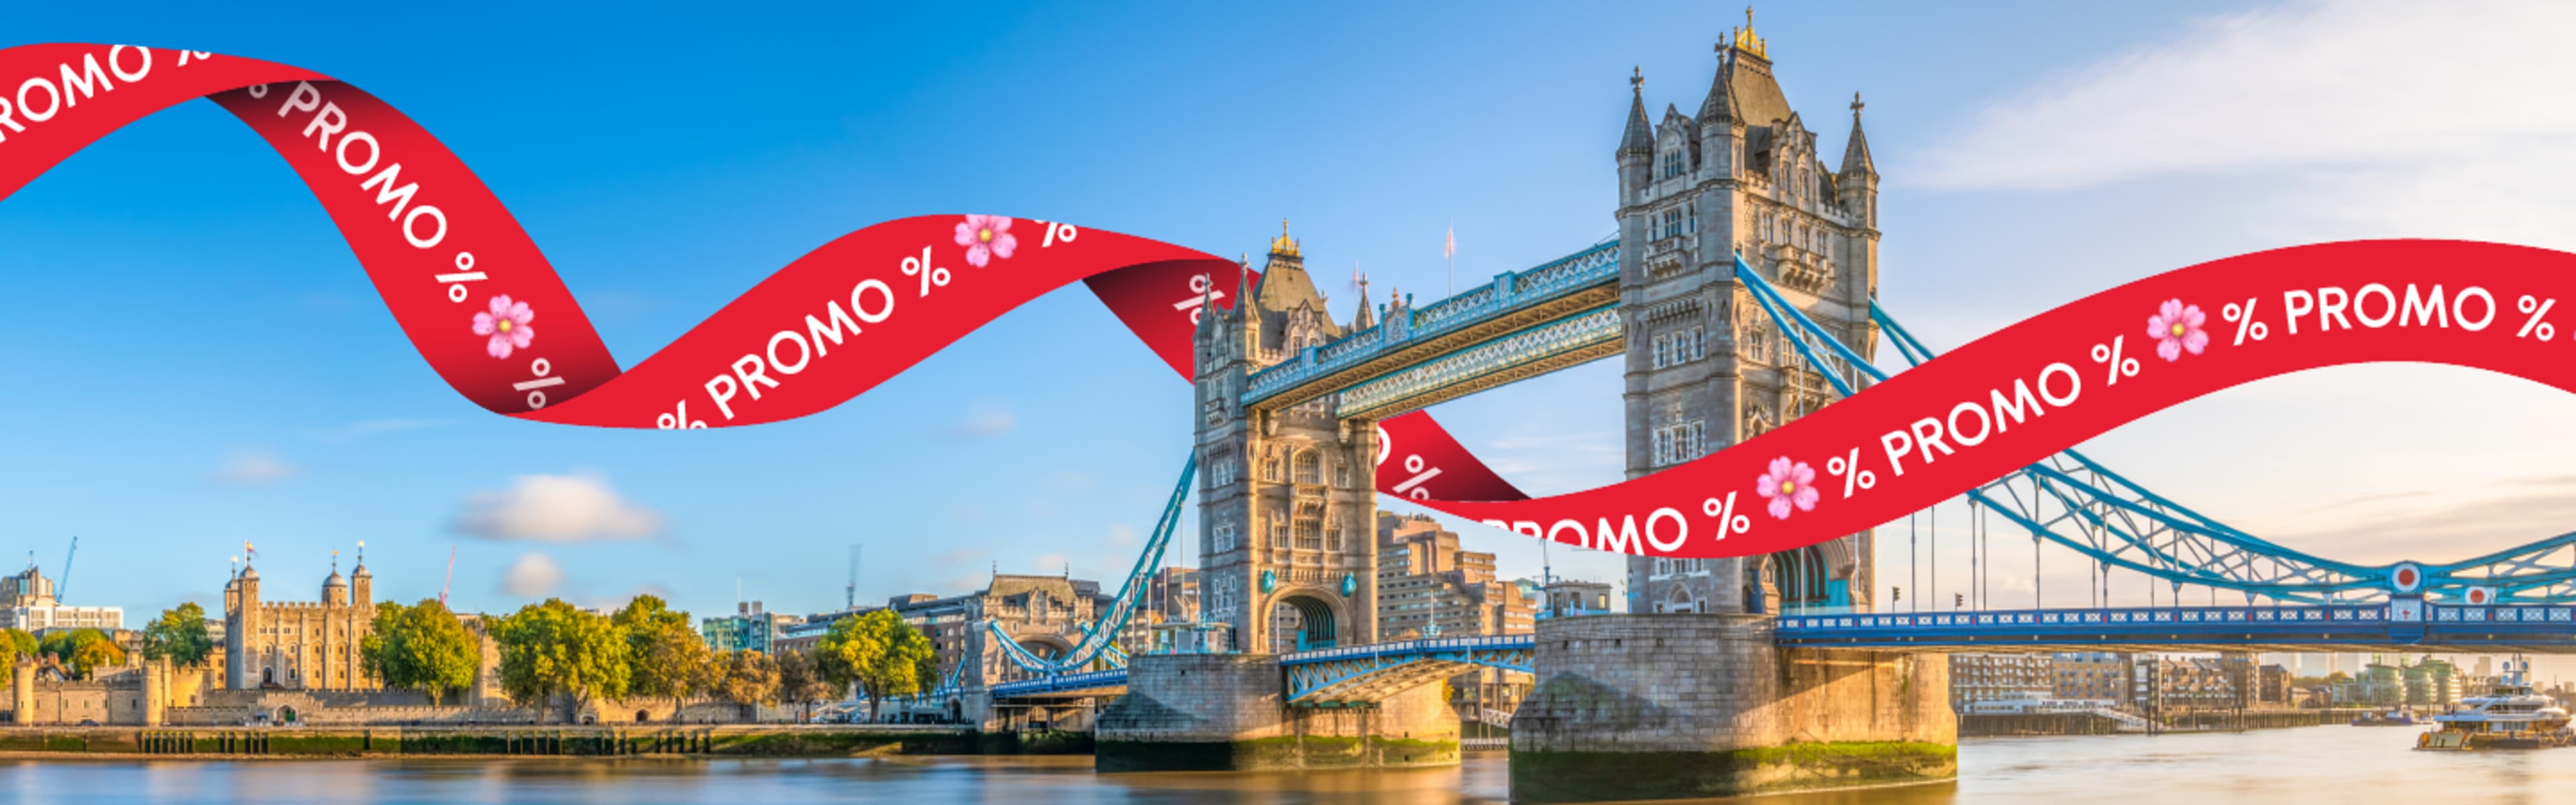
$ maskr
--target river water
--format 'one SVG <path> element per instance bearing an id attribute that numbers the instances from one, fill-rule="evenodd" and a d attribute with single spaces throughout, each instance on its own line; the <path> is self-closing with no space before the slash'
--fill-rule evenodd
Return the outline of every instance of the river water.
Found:
<path id="1" fill-rule="evenodd" d="M 939 757 L 831 760 L 547 759 L 413 759 L 232 761 L 0 759 L 0 802 L 55 803 L 767 803 L 1274 803 L 1345 802 L 1438 805 L 1506 801 L 1507 757 L 1475 753 L 1457 768 L 1303 773 L 1094 775 L 1088 757 Z M 2331 726 L 2241 733 L 1993 739 L 1971 739 L 1960 746 L 1963 775 L 1957 783 L 1745 800 L 1766 805 L 1993 803 L 2336 803 L 2576 803 L 2576 749 L 2470 753 L 2415 752 L 2413 729 Z"/>

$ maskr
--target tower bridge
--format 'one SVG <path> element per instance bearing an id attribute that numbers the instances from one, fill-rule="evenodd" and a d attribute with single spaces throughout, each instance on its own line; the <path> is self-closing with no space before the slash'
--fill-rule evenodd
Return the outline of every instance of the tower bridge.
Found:
<path id="1" fill-rule="evenodd" d="M 1778 87 L 1766 44 L 1747 24 L 1719 42 L 1715 76 L 1690 115 L 1673 106 L 1650 118 L 1640 74 L 1616 149 L 1615 236 L 1427 305 L 1397 293 L 1337 321 L 1303 265 L 1303 245 L 1285 230 L 1271 242 L 1258 286 L 1236 288 L 1234 310 L 1203 307 L 1196 334 L 1192 458 L 1119 603 L 1058 658 L 1029 655 L 997 630 L 990 640 L 1033 679 L 964 679 L 942 692 L 967 710 L 1095 713 L 1101 770 L 1454 763 L 1458 722 L 1437 700 L 1438 681 L 1481 667 L 1531 672 L 1538 685 L 1511 720 L 1515 799 L 1659 798 L 1941 779 L 1956 774 L 1944 652 L 1959 650 L 2465 650 L 2576 653 L 2576 533 L 2447 564 L 2360 565 L 2289 550 L 2190 509 L 2070 450 L 1968 492 L 1969 503 L 2099 567 L 2213 591 L 2211 606 L 2002 610 L 1983 600 L 1954 612 L 1899 612 L 1874 600 L 1875 534 L 1868 530 L 1767 558 L 1628 559 L 1629 614 L 1548 619 L 1531 634 L 1384 642 L 1379 634 L 1374 475 L 1381 419 L 1594 360 L 1622 360 L 1626 476 L 1640 477 L 1752 438 L 1887 378 L 1873 360 L 1882 337 L 1910 364 L 1934 354 L 1878 305 L 1878 182 L 1856 96 L 1843 154 L 1831 164 Z M 1197 519 L 1202 613 L 1218 642 L 1201 653 L 1120 655 L 1113 643 L 1183 516 Z M 2217 590 L 2244 594 L 2245 606 L 2218 606 Z"/>

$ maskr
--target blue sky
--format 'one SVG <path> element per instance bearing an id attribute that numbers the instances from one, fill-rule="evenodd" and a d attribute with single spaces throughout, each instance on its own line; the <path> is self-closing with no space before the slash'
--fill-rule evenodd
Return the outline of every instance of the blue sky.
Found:
<path id="1" fill-rule="evenodd" d="M 544 592 L 599 603 L 654 590 L 699 613 L 729 610 L 737 591 L 792 612 L 839 605 L 848 544 L 866 545 L 859 597 L 961 590 L 991 569 L 1113 577 L 1127 566 L 1187 450 L 1187 392 L 1079 288 L 1044 297 L 859 400 L 793 424 L 670 435 L 554 427 L 491 417 L 450 392 L 411 351 L 310 195 L 249 132 L 209 103 L 192 103 L 129 126 L 0 204 L 1 372 L 3 550 L 33 550 L 50 575 L 80 534 L 70 599 L 126 606 L 130 626 L 183 599 L 210 601 L 244 539 L 257 541 L 272 595 L 289 596 L 364 539 L 382 598 L 435 596 L 451 547 L 460 606 L 501 611 Z M 1624 4 L 1616 14 L 1565 4 L 1058 7 L 988 2 L 968 10 L 620 8 L 608 15 L 513 7 L 393 16 L 347 7 L 296 16 L 169 8 L 111 15 L 40 5 L 12 13 L 12 42 L 119 41 L 255 56 L 329 72 L 387 99 L 424 123 L 479 172 L 543 246 L 623 362 L 630 366 L 793 257 L 847 230 L 907 214 L 979 211 L 1076 221 L 1229 254 L 1259 250 L 1287 217 L 1339 309 L 1353 263 L 1386 287 L 1438 296 L 1442 229 L 1456 222 L 1460 285 L 1577 250 L 1612 231 L 1613 149 L 1636 65 L 1652 104 L 1695 109 L 1712 72 L 1711 44 L 1741 12 L 1703 3 Z M 1885 303 L 1935 345 L 1953 345 L 2068 299 L 2136 276 L 2255 249 L 2347 237 L 2470 236 L 2566 248 L 2576 193 L 2541 179 L 2576 166 L 2576 118 L 2544 106 L 2569 59 L 2540 35 L 2571 27 L 2556 9 L 2210 3 L 1765 4 L 1756 17 L 1790 98 L 1836 158 L 1859 90 L 1885 189 Z M 2175 497 L 2303 547 L 2353 559 L 2443 558 L 2567 531 L 2576 406 L 2525 383 L 2430 366 L 2316 372 L 2211 396 L 2099 439 L 2092 452 Z M 1444 406 L 1435 413 L 1526 489 L 1563 492 L 1619 479 L 1617 376 L 1600 363 Z M 1467 525 L 1510 575 L 1536 575 L 1536 546 Z M 548 516 L 615 522 L 607 535 L 535 540 Z M 1559 549 L 1558 574 L 1611 579 L 1618 560 Z M 2050 602 L 2083 600 L 2072 561 L 2048 567 Z M 1994 581 L 1998 596 L 2031 594 L 2024 573 Z"/>

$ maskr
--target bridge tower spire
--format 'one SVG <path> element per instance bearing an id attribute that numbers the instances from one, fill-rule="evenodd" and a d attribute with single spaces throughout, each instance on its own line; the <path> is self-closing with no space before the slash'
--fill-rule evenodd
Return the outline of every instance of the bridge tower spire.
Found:
<path id="1" fill-rule="evenodd" d="M 1204 313 L 1195 340 L 1196 445 L 1200 453 L 1199 518 L 1202 610 L 1207 620 L 1227 624 L 1230 644 L 1237 650 L 1261 654 L 1373 642 L 1377 634 L 1373 472 L 1377 428 L 1373 420 L 1339 419 L 1333 413 L 1334 396 L 1285 407 L 1244 406 L 1242 400 L 1250 373 L 1278 363 L 1305 360 L 1307 351 L 1346 335 L 1303 263 L 1303 247 L 1283 222 L 1280 234 L 1272 239 L 1258 284 L 1239 284 L 1233 309 Z"/>
<path id="2" fill-rule="evenodd" d="M 1804 366 L 1735 277 L 1736 257 L 1786 289 L 1804 314 L 1844 334 L 1866 356 L 1876 340 L 1867 305 L 1876 285 L 1875 174 L 1870 171 L 1856 116 L 1852 138 L 1860 170 L 1831 171 L 1774 77 L 1767 43 L 1754 33 L 1749 21 L 1717 44 L 1716 74 L 1695 118 L 1671 113 L 1642 139 L 1634 116 L 1618 150 L 1621 301 L 1626 349 L 1627 475 L 1640 477 L 1742 442 L 1831 402 L 1832 389 Z M 1632 612 L 1771 612 L 1786 606 L 1869 604 L 1873 535 L 1863 532 L 1816 547 L 1759 559 L 1679 560 L 1631 558 L 1628 587 Z"/>

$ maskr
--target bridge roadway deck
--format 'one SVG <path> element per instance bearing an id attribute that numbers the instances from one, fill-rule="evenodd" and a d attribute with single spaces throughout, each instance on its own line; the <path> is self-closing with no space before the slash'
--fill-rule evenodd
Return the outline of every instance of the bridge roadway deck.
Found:
<path id="1" fill-rule="evenodd" d="M 2576 606 L 2461 606 L 2403 603 L 2340 606 L 2202 606 L 1892 613 L 1789 614 L 1780 618 L 1776 639 L 1780 645 L 1817 648 L 2030 651 L 2046 650 L 2135 651 L 2354 651 L 2473 650 L 2477 651 L 2576 654 Z"/>
<path id="2" fill-rule="evenodd" d="M 2361 605 L 2186 606 L 1909 613 L 1793 613 L 1777 618 L 1776 642 L 1781 646 L 1826 649 L 1915 649 L 1927 651 L 2368 651 L 2467 650 L 2576 655 L 2576 606 L 2463 606 L 2402 603 Z M 1499 667 L 1528 671 L 1534 636 L 1524 635 L 1428 639 L 1315 650 L 1282 655 L 1283 692 L 1290 701 L 1338 700 L 1365 697 L 1477 667 Z M 1127 681 L 1124 668 L 997 684 L 992 695 L 1007 699 L 1067 699 L 1123 693 Z"/>

